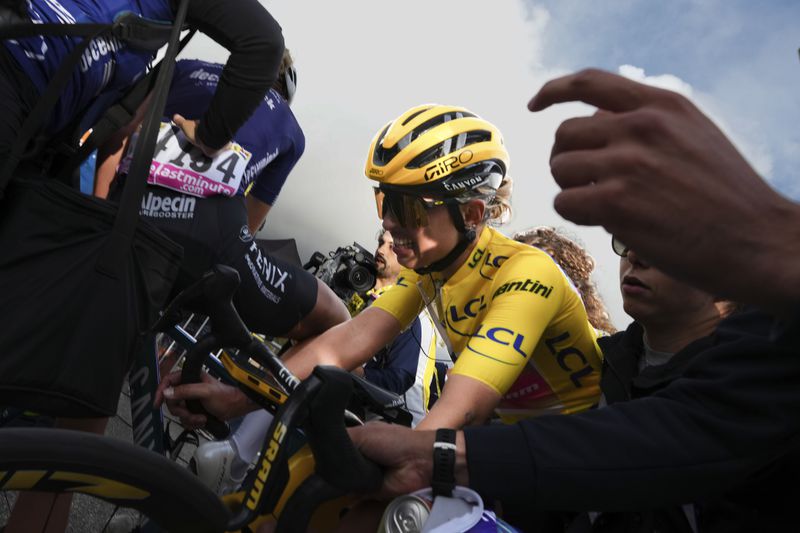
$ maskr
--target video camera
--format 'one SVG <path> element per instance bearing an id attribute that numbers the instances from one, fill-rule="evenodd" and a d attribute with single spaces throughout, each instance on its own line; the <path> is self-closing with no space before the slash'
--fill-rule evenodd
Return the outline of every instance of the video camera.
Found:
<path id="1" fill-rule="evenodd" d="M 354 315 L 362 307 L 364 294 L 375 286 L 377 271 L 374 257 L 371 252 L 354 242 L 352 245 L 338 248 L 326 256 L 320 252 L 314 252 L 303 268 L 313 274 L 331 288 L 348 306 Z"/>

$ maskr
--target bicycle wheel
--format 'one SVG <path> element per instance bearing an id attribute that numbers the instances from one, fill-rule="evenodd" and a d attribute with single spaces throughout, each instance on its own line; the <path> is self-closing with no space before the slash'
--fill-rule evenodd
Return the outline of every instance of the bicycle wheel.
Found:
<path id="1" fill-rule="evenodd" d="M 228 518 L 228 512 L 220 499 L 204 486 L 193 475 L 162 456 L 120 440 L 77 431 L 39 428 L 10 428 L 0 430 L 0 491 L 70 492 L 87 494 L 114 504 L 139 511 L 166 531 L 175 532 L 203 532 L 216 533 L 224 531 Z"/>

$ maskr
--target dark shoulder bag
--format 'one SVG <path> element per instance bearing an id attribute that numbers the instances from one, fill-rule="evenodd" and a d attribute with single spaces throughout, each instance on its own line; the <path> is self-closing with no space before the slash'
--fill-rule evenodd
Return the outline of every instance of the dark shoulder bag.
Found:
<path id="1" fill-rule="evenodd" d="M 31 135 L 40 126 L 27 122 L 43 120 L 80 58 L 81 48 L 102 31 L 132 32 L 116 23 L 103 29 L 98 24 L 62 65 L 21 130 L 19 140 L 0 174 L 0 243 L 0 404 L 26 408 L 52 416 L 85 417 L 111 416 L 115 412 L 124 377 L 143 338 L 169 294 L 182 258 L 182 248 L 140 218 L 138 213 L 166 99 L 188 0 L 182 0 L 169 34 L 169 45 L 155 84 L 154 93 L 119 204 L 81 194 L 57 179 L 23 179 L 15 169 Z M 151 35 L 134 23 L 133 40 Z M 80 31 L 80 25 L 54 25 L 56 31 Z M 0 29 L 0 37 L 9 38 L 8 27 Z"/>

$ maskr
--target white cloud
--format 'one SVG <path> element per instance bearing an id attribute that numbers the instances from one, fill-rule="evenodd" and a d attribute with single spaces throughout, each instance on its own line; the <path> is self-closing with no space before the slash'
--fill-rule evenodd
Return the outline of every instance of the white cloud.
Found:
<path id="1" fill-rule="evenodd" d="M 636 66 L 626 64 L 620 66 L 618 70 L 619 74 L 635 81 L 649 85 L 679 93 L 686 97 L 691 99 L 693 94 L 693 90 L 691 86 L 676 76 L 671 74 L 651 75 L 646 75 L 644 69 Z"/>
<path id="2" fill-rule="evenodd" d="M 618 68 L 619 74 L 635 81 L 679 93 L 691 100 L 723 130 L 761 176 L 771 179 L 773 172 L 773 153 L 781 148 L 771 146 L 762 140 L 756 140 L 753 135 L 749 134 L 752 130 L 758 129 L 758 125 L 752 124 L 743 131 L 731 128 L 716 96 L 712 94 L 695 91 L 693 87 L 676 75 L 671 74 L 647 75 L 644 68 L 626 64 Z M 739 125 L 743 123 L 740 118 Z"/>

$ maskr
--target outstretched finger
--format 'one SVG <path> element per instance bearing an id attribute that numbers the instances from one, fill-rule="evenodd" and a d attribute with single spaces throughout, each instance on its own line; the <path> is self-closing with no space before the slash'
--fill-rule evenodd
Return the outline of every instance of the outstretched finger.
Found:
<path id="1" fill-rule="evenodd" d="M 540 111 L 554 104 L 566 102 L 580 101 L 607 111 L 620 112 L 628 111 L 641 107 L 657 89 L 609 72 L 597 69 L 586 69 L 573 74 L 553 79 L 546 83 L 528 103 L 528 110 L 533 111 Z"/>

